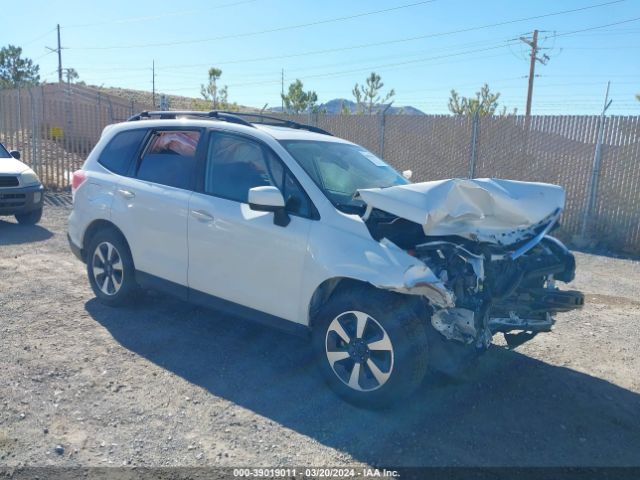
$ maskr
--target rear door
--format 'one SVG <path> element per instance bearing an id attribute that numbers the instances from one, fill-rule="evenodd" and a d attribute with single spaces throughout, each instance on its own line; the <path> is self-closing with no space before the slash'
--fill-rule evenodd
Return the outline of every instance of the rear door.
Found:
<path id="1" fill-rule="evenodd" d="M 188 204 L 194 187 L 196 165 L 201 143 L 202 131 L 198 129 L 179 128 L 151 129 L 141 154 L 133 167 L 130 177 L 123 177 L 116 189 L 112 206 L 112 217 L 114 222 L 123 232 L 129 243 L 136 270 L 147 275 L 147 280 L 165 280 L 183 286 L 187 285 L 188 254 L 187 233 Z"/>

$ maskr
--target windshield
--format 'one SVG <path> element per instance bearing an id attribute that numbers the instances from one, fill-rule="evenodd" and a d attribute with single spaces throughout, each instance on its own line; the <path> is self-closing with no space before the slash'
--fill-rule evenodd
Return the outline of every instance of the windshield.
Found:
<path id="1" fill-rule="evenodd" d="M 12 158 L 11 156 L 4 146 L 0 143 L 0 158 Z"/>
<path id="2" fill-rule="evenodd" d="M 338 209 L 350 213 L 360 213 L 364 207 L 364 202 L 352 198 L 358 189 L 373 188 L 378 187 L 383 188 L 396 185 L 405 184 L 409 182 L 391 167 L 372 153 L 357 145 L 335 142 L 296 140 L 284 140 L 280 142 L 284 147 L 304 169 L 329 199 Z"/>

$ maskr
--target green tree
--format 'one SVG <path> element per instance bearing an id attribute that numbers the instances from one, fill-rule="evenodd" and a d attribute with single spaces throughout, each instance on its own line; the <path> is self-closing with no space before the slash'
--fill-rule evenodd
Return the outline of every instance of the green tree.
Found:
<path id="1" fill-rule="evenodd" d="M 451 90 L 451 95 L 448 103 L 448 107 L 451 112 L 456 115 L 473 115 L 477 113 L 481 116 L 495 115 L 498 108 L 500 93 L 492 93 L 489 86 L 485 83 L 481 89 L 477 92 L 475 97 L 461 97 L 455 90 Z M 507 107 L 503 106 L 500 115 L 508 115 Z M 513 114 L 517 113 L 517 109 L 513 109 Z"/>
<path id="2" fill-rule="evenodd" d="M 22 53 L 22 48 L 11 45 L 0 49 L 0 88 L 15 88 L 21 86 L 31 86 L 36 85 L 40 82 L 39 70 L 39 66 L 33 63 L 31 59 L 21 57 Z"/>
<path id="3" fill-rule="evenodd" d="M 362 90 L 358 83 L 357 82 L 352 90 L 352 93 L 354 97 L 356 105 L 356 114 L 360 114 L 364 113 L 364 95 Z"/>
<path id="4" fill-rule="evenodd" d="M 640 94 L 637 94 L 636 97 L 637 100 L 640 101 Z"/>
<path id="5" fill-rule="evenodd" d="M 228 107 L 228 87 L 226 84 L 224 87 L 220 88 L 219 92 L 219 103 L 221 108 L 226 110 Z"/>
<path id="6" fill-rule="evenodd" d="M 201 94 L 204 99 L 212 102 L 212 107 L 214 110 L 219 108 L 218 101 L 218 91 L 217 82 L 220 78 L 222 74 L 222 70 L 214 67 L 211 67 L 208 71 L 208 85 L 201 85 Z"/>
<path id="7" fill-rule="evenodd" d="M 281 96 L 284 103 L 285 111 L 297 114 L 307 110 L 316 111 L 318 98 L 316 91 L 304 91 L 304 87 L 303 82 L 299 79 L 295 79 L 297 80 L 289 85 L 287 94 L 282 94 Z"/>
<path id="8" fill-rule="evenodd" d="M 358 113 L 362 113 L 366 110 L 368 114 L 372 114 L 375 106 L 382 103 L 383 104 L 392 98 L 396 94 L 393 88 L 384 96 L 380 93 L 384 85 L 380 76 L 374 72 L 371 72 L 364 85 L 355 84 L 352 93 L 356 101 Z"/>
<path id="9" fill-rule="evenodd" d="M 64 72 L 67 83 L 74 83 L 79 79 L 79 75 L 77 71 L 73 68 L 67 68 L 63 70 L 65 71 Z"/>
<path id="10" fill-rule="evenodd" d="M 218 93 L 219 97 L 219 108 L 223 110 L 235 111 L 239 111 L 239 105 L 235 102 L 230 102 L 228 98 L 228 86 L 226 85 L 220 89 Z"/>

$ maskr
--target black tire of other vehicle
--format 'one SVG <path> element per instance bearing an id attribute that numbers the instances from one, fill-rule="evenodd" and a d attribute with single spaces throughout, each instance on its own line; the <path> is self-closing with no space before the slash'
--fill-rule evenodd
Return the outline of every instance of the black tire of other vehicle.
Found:
<path id="1" fill-rule="evenodd" d="M 43 211 L 44 209 L 40 208 L 27 213 L 18 214 L 14 215 L 19 224 L 27 225 L 34 225 L 38 223 L 41 219 Z"/>
<path id="2" fill-rule="evenodd" d="M 138 288 L 135 278 L 135 268 L 128 244 L 122 235 L 117 231 L 110 229 L 101 229 L 92 236 L 87 245 L 86 254 L 87 273 L 91 287 L 95 295 L 101 303 L 114 307 L 123 306 L 130 302 Z M 108 295 L 102 291 L 96 280 L 93 269 L 94 265 L 94 257 L 97 247 L 106 242 L 111 244 L 115 249 L 122 263 L 122 278 L 121 285 L 115 294 Z"/>
<path id="3" fill-rule="evenodd" d="M 333 391 L 345 400 L 359 407 L 368 408 L 380 408 L 401 400 L 413 392 L 421 383 L 428 369 L 428 345 L 425 326 L 428 319 L 419 318 L 413 307 L 415 300 L 408 296 L 370 287 L 357 287 L 353 290 L 335 292 L 314 318 L 312 332 L 312 346 L 316 362 L 319 366 L 325 380 Z M 334 371 L 327 357 L 326 345 L 327 333 L 333 320 L 345 312 L 358 311 L 363 312 L 380 324 L 389 336 L 393 349 L 393 367 L 387 381 L 377 389 L 368 391 L 358 391 L 345 384 Z"/>

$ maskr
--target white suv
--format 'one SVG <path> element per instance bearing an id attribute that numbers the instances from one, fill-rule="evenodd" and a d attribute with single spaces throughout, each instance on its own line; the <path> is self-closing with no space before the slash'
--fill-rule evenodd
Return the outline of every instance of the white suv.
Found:
<path id="1" fill-rule="evenodd" d="M 264 116 L 223 112 L 142 112 L 126 122 L 107 127 L 82 168 L 73 175 L 74 208 L 69 220 L 69 242 L 74 253 L 87 264 L 89 282 L 98 299 L 111 306 L 125 304 L 139 287 L 156 289 L 227 312 L 310 337 L 315 356 L 329 385 L 344 398 L 359 405 L 383 405 L 413 392 L 429 368 L 452 373 L 489 346 L 494 333 L 501 331 L 513 346 L 554 325 L 552 314 L 582 306 L 583 298 L 579 292 L 558 290 L 554 281 L 572 281 L 575 268 L 574 257 L 559 241 L 546 235 L 556 222 L 564 203 L 564 190 L 552 185 L 499 180 L 446 180 L 413 184 L 368 150 L 313 127 Z"/>

